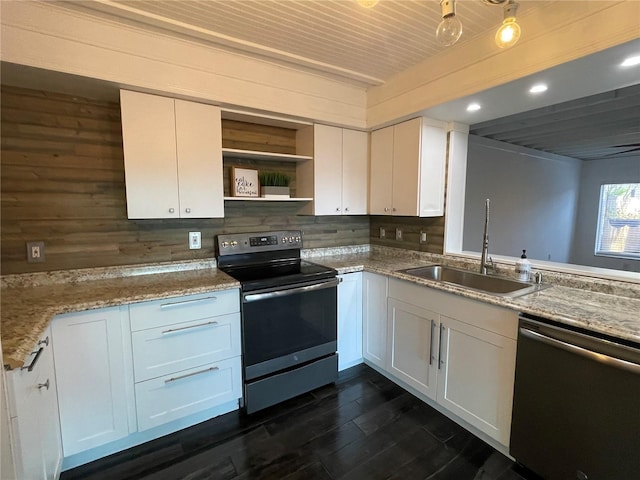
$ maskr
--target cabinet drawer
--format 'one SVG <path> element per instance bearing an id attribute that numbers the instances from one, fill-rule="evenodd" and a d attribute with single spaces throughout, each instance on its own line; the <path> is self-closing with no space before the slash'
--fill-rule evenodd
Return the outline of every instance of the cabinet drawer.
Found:
<path id="1" fill-rule="evenodd" d="M 143 431 L 157 426 L 240 398 L 242 394 L 241 357 L 237 357 L 209 364 L 136 384 L 137 414 L 139 430 Z"/>
<path id="2" fill-rule="evenodd" d="M 238 289 L 211 292 L 203 294 L 185 296 L 132 304 L 129 307 L 132 332 L 135 331 L 212 317 L 213 316 L 239 312 L 239 293 Z"/>
<path id="3" fill-rule="evenodd" d="M 234 313 L 226 315 L 206 318 L 172 325 L 133 332 L 132 337 L 135 382 L 138 382 L 199 366 L 239 355 L 241 350 L 240 341 L 240 313 Z"/>

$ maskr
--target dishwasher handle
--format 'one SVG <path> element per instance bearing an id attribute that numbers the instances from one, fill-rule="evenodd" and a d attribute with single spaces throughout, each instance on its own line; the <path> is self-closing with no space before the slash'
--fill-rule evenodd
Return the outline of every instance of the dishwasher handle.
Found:
<path id="1" fill-rule="evenodd" d="M 625 370 L 635 374 L 640 374 L 640 365 L 632 362 L 593 351 L 540 333 L 521 326 L 519 329 L 521 335 L 534 341 L 538 341 L 559 349 L 564 350 L 601 363 L 609 365 L 613 367 Z"/>

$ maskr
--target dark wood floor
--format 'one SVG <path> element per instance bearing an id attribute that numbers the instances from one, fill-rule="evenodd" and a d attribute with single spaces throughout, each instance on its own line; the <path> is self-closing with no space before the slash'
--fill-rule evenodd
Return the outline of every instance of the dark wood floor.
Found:
<path id="1" fill-rule="evenodd" d="M 162 438 L 63 473 L 61 480 L 89 479 L 93 480 L 120 479 L 170 480 L 249 479 L 347 479 L 522 480 L 528 477 L 510 460 L 447 418 L 368 367 L 362 365 L 342 372 L 337 383 L 323 388 L 250 416 L 234 412 Z"/>

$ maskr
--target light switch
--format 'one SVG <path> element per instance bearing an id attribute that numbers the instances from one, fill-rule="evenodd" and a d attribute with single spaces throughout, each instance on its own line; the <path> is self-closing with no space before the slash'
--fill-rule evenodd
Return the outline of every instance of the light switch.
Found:
<path id="1" fill-rule="evenodd" d="M 201 232 L 189 232 L 189 248 L 192 249 L 200 249 L 201 247 Z"/>

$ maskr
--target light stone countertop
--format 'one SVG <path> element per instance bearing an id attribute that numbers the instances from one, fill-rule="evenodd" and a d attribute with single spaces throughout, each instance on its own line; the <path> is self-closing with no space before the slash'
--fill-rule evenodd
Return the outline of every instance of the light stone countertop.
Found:
<path id="1" fill-rule="evenodd" d="M 354 254 L 346 255 L 323 256 L 322 258 L 310 258 L 310 260 L 336 269 L 340 275 L 358 271 L 365 271 L 386 275 L 390 277 L 409 281 L 468 298 L 538 316 L 565 324 L 588 329 L 600 333 L 635 342 L 640 344 L 640 298 L 627 297 L 556 285 L 520 297 L 510 298 L 488 294 L 449 284 L 418 278 L 398 272 L 398 270 L 437 263 L 442 263 L 441 259 L 413 258 L 408 259 L 391 255 Z"/>
<path id="2" fill-rule="evenodd" d="M 215 268 L 203 268 L 181 271 L 143 274 L 132 276 L 74 281 L 67 280 L 63 283 L 53 283 L 35 286 L 18 286 L 1 288 L 0 292 L 2 349 L 3 353 L 3 364 L 12 369 L 21 367 L 44 331 L 55 315 L 171 297 L 208 292 L 240 287 L 239 282 Z"/>
<path id="3" fill-rule="evenodd" d="M 137 267 L 113 267 L 33 275 L 21 275 L 3 279 L 3 287 L 0 291 L 1 301 L 1 332 L 4 364 L 11 368 L 20 368 L 53 317 L 59 314 L 158 299 L 240 287 L 240 283 L 215 268 L 214 261 L 194 261 L 181 264 L 162 264 Z M 506 298 L 474 291 L 453 285 L 415 278 L 398 272 L 406 268 L 443 262 L 445 258 L 439 255 L 421 254 L 393 249 L 346 248 L 303 251 L 303 257 L 313 262 L 334 268 L 341 274 L 366 271 L 416 283 L 454 294 L 518 311 L 640 343 L 640 298 L 634 293 L 630 296 L 622 296 L 557 285 L 521 297 Z"/>

